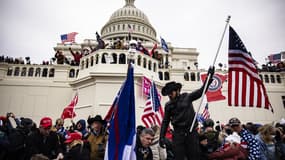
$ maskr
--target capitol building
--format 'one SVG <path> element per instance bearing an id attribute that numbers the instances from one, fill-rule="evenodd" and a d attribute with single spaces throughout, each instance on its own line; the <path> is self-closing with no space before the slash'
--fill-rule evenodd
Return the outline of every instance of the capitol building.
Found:
<path id="1" fill-rule="evenodd" d="M 114 12 L 99 33 L 106 44 L 110 44 L 103 49 L 100 49 L 82 57 L 79 66 L 64 64 L 51 64 L 47 65 L 25 64 L 13 64 L 0 62 L 0 115 L 4 115 L 8 112 L 12 112 L 19 117 L 28 117 L 33 119 L 37 124 L 43 116 L 50 116 L 54 120 L 60 117 L 63 110 L 70 102 L 76 93 L 78 93 L 78 103 L 75 108 L 76 116 L 73 120 L 86 119 L 89 115 L 93 116 L 100 114 L 104 117 L 112 104 L 122 84 L 126 78 L 128 63 L 130 57 L 130 53 L 128 49 L 120 48 L 112 48 L 113 45 L 120 41 L 127 45 L 129 41 L 129 34 L 131 31 L 131 38 L 140 43 L 150 51 L 156 43 L 157 47 L 155 54 L 151 56 L 142 53 L 138 51 L 133 55 L 134 63 L 134 76 L 136 111 L 136 121 L 137 125 L 142 124 L 141 118 L 146 102 L 146 96 L 143 95 L 142 86 L 143 77 L 146 77 L 154 81 L 159 91 L 167 82 L 174 81 L 182 83 L 182 92 L 190 92 L 201 87 L 202 83 L 200 78 L 200 74 L 208 71 L 199 69 L 197 60 L 199 53 L 196 48 L 181 48 L 173 46 L 169 41 L 167 44 L 169 49 L 168 53 L 163 50 L 155 28 L 152 26 L 151 22 L 145 13 L 136 7 L 133 0 L 126 0 L 125 5 Z M 237 106 L 239 107 L 228 106 L 227 99 L 213 102 L 209 102 L 209 110 L 211 118 L 226 124 L 231 117 L 238 117 L 244 123 L 248 122 L 267 123 L 275 122 L 285 117 L 285 72 L 263 72 L 260 73 L 263 79 L 274 113 L 269 110 L 262 108 Z M 85 39 L 83 42 L 66 45 L 61 43 L 55 44 L 54 50 L 62 52 L 68 59 L 73 59 L 69 46 L 74 52 L 78 51 L 81 52 L 86 49 L 95 48 L 98 44 L 97 39 Z M 223 85 L 222 90 L 222 94 L 227 97 L 228 90 L 226 81 Z M 227 69 L 216 67 L 216 73 L 227 74 Z M 201 98 L 193 103 L 195 109 L 198 109 Z M 163 106 L 167 101 L 169 97 L 162 97 L 161 102 Z"/>

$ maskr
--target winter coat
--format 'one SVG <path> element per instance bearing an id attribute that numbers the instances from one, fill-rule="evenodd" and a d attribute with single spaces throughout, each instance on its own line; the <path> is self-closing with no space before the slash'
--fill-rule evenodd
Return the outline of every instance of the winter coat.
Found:
<path id="1" fill-rule="evenodd" d="M 153 155 L 153 160 L 165 160 L 166 158 L 166 150 L 165 148 L 161 148 L 159 145 L 159 135 L 156 135 L 154 138 L 154 139 L 151 146 L 150 147 L 152 151 Z"/>
<path id="2" fill-rule="evenodd" d="M 100 133 L 96 135 L 95 133 L 91 132 L 87 139 L 87 140 L 89 143 L 91 148 L 90 157 L 91 160 L 103 160 L 104 158 L 105 151 L 107 140 L 108 142 L 108 137 L 107 133 L 103 132 L 100 132 Z"/>
<path id="3" fill-rule="evenodd" d="M 150 147 L 143 147 L 140 141 L 140 139 L 141 138 L 137 137 L 135 150 L 136 154 L 136 160 L 153 160 L 153 155 L 152 151 Z"/>

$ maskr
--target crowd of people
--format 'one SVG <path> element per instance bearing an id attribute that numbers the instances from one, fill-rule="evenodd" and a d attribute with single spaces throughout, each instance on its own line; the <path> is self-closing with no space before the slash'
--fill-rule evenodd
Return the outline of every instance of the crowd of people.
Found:
<path id="1" fill-rule="evenodd" d="M 7 116 L 1 116 L 0 125 L 0 159 L 6 160 L 23 159 L 43 160 L 50 159 L 85 160 L 103 160 L 104 158 L 108 136 L 107 122 L 99 115 L 86 119 L 82 119 L 68 126 L 64 126 L 64 120 L 60 118 L 54 122 L 50 117 L 44 117 L 40 120 L 39 127 L 31 118 L 18 118 L 12 113 L 7 113 Z M 208 160 L 206 159 L 219 160 L 244 160 L 248 159 L 253 160 L 281 160 L 285 159 L 285 121 L 283 118 L 279 123 L 273 124 L 267 124 L 263 125 L 251 123 L 242 124 L 238 118 L 231 118 L 226 125 L 215 123 L 212 119 L 208 119 L 196 127 L 197 135 L 197 139 L 190 144 L 189 149 L 193 152 L 198 152 L 193 155 L 199 156 L 190 159 Z M 181 150 L 186 149 L 182 147 L 190 141 L 183 138 L 184 142 L 175 142 L 178 135 L 172 129 L 168 128 L 163 141 L 163 145 L 161 142 L 161 126 L 155 125 L 150 128 L 146 128 L 141 125 L 137 127 L 137 139 L 135 149 L 137 160 L 173 160 L 181 159 L 181 155 L 177 155 L 177 147 Z M 175 143 L 183 143 L 178 147 Z M 184 133 L 182 136 L 187 137 Z"/>

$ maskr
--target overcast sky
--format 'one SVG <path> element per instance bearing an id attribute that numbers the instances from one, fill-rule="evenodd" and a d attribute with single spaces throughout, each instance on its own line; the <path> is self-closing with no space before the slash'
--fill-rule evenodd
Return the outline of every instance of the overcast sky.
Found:
<path id="1" fill-rule="evenodd" d="M 207 68 L 213 61 L 224 28 L 227 15 L 232 15 L 230 23 L 239 35 L 247 48 L 259 63 L 265 63 L 265 58 L 270 54 L 285 51 L 285 0 L 175 0 L 135 0 L 135 6 L 141 10 L 147 15 L 150 22 L 156 30 L 158 39 L 161 35 L 167 42 L 171 42 L 174 47 L 196 48 L 200 54 L 198 59 L 199 65 L 203 68 Z M 80 43 L 87 38 L 95 38 L 95 32 L 100 30 L 106 24 L 113 12 L 124 6 L 125 0 L 50 0 L 46 1 L 36 0 L 0 0 L 0 54 L 8 55 L 14 57 L 23 57 L 30 56 L 32 63 L 41 63 L 42 60 L 49 60 L 54 54 L 53 48 L 60 40 L 60 35 L 74 31 L 79 33 L 75 40 Z M 216 64 L 220 62 L 227 63 L 228 32 L 227 32 Z"/>

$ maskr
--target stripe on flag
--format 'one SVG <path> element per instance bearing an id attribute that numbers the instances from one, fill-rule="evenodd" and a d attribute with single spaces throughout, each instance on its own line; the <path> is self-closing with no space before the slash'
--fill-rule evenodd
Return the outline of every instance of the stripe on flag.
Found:
<path id="1" fill-rule="evenodd" d="M 247 50 L 245 46 L 237 34 L 232 27 L 230 27 L 229 34 L 229 52 L 228 56 L 229 62 L 229 75 L 228 90 L 229 88 L 228 95 L 228 106 L 248 106 L 261 108 L 262 107 L 269 109 L 273 112 L 273 109 L 269 101 L 265 87 L 258 74 L 258 72 L 253 59 Z"/>

